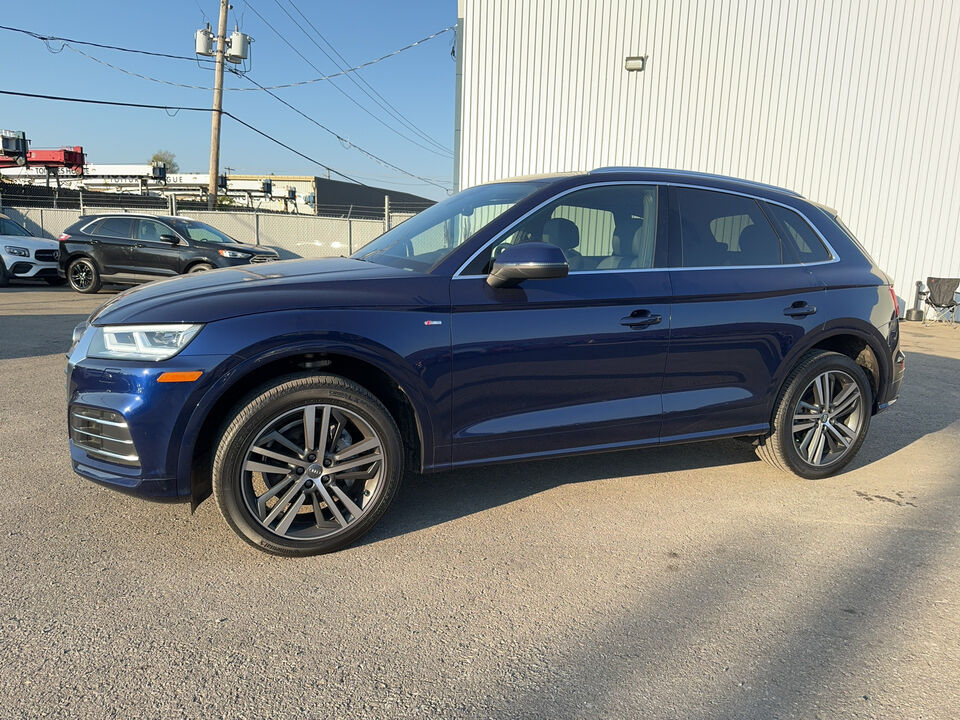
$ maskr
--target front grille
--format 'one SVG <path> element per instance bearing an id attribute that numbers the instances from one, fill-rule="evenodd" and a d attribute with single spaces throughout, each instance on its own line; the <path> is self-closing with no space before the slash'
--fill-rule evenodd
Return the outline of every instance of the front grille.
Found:
<path id="1" fill-rule="evenodd" d="M 261 263 L 274 261 L 279 258 L 276 256 L 272 256 L 256 255 L 251 258 L 250 263 Z"/>
<path id="2" fill-rule="evenodd" d="M 70 410 L 69 423 L 71 440 L 78 446 L 96 458 L 130 467 L 139 467 L 139 459 L 127 424 L 122 415 L 114 411 L 75 404 Z"/>
<path id="3" fill-rule="evenodd" d="M 60 253 L 56 250 L 42 249 L 35 251 L 34 256 L 37 261 L 50 262 L 57 261 Z"/>

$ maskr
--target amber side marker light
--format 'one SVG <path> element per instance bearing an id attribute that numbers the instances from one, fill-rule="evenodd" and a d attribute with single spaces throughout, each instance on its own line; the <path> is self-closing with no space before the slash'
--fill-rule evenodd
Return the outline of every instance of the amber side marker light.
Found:
<path id="1" fill-rule="evenodd" d="M 194 382 L 203 374 L 202 371 L 183 371 L 181 372 L 164 372 L 158 377 L 157 381 L 161 383 L 190 382 Z"/>

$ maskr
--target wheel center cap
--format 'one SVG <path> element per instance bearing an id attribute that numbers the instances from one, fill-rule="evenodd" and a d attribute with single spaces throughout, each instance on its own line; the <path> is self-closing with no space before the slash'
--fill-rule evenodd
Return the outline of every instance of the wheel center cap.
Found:
<path id="1" fill-rule="evenodd" d="M 829 413 L 827 412 L 822 412 L 820 418 L 821 422 L 826 422 L 829 418 Z"/>
<path id="2" fill-rule="evenodd" d="M 310 465 L 306 469 L 306 473 L 309 478 L 315 479 L 319 478 L 323 475 L 324 467 L 320 464 L 315 463 Z"/>

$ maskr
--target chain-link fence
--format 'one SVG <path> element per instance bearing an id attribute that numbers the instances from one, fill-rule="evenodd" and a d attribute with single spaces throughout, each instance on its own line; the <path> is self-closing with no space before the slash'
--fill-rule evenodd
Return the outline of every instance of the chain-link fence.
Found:
<path id="1" fill-rule="evenodd" d="M 348 255 L 364 246 L 390 228 L 408 219 L 422 209 L 403 206 L 385 216 L 384 207 L 336 206 L 322 206 L 317 209 L 318 214 L 294 214 L 260 211 L 254 208 L 236 208 L 211 210 L 197 209 L 198 203 L 170 202 L 167 198 L 105 193 L 27 193 L 19 189 L 14 194 L 0 189 L 0 211 L 23 225 L 33 234 L 55 239 L 82 215 L 145 213 L 160 215 L 176 214 L 205 222 L 241 242 L 272 247 L 278 250 L 282 258 L 307 257 L 323 257 Z"/>

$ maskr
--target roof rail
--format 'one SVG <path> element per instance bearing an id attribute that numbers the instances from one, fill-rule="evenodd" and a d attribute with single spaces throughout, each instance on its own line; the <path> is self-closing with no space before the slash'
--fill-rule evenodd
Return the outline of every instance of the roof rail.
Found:
<path id="1" fill-rule="evenodd" d="M 786 188 L 756 181 L 717 174 L 686 170 L 635 166 L 608 166 L 593 169 L 589 174 L 595 174 L 636 171 L 655 172 L 667 174 L 706 179 L 723 180 L 784 193 L 797 197 L 803 197 L 800 193 Z"/>

